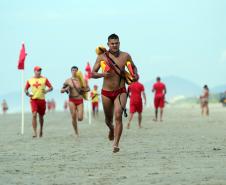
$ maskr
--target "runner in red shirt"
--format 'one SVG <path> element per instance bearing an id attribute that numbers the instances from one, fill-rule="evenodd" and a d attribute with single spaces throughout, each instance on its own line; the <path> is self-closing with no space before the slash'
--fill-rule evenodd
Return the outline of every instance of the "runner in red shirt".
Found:
<path id="1" fill-rule="evenodd" d="M 143 107 L 141 93 L 142 95 L 144 100 L 144 104 L 146 104 L 146 97 L 144 89 L 144 87 L 141 83 L 137 81 L 137 82 L 132 83 L 128 88 L 129 95 L 130 99 L 130 116 L 129 121 L 127 125 L 128 130 L 130 128 L 130 124 L 133 118 L 134 113 L 137 112 L 138 112 L 138 124 L 139 128 L 141 128 L 142 114 Z"/>
<path id="2" fill-rule="evenodd" d="M 153 84 L 152 92 L 154 92 L 155 93 L 154 98 L 155 114 L 155 119 L 153 119 L 153 121 L 157 121 L 158 115 L 158 108 L 160 108 L 160 121 L 164 121 L 162 119 L 163 114 L 163 110 L 165 101 L 166 87 L 164 83 L 162 83 L 160 77 L 157 77 L 156 80 L 157 82 Z"/>

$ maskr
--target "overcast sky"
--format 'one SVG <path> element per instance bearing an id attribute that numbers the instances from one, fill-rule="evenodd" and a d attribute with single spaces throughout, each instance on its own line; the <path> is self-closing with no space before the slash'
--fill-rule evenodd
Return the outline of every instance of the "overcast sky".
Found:
<path id="1" fill-rule="evenodd" d="M 0 80 L 1 86 L 0 94 L 16 91 L 20 91 L 20 71 L 17 70 L 17 63 L 22 41 L 24 41 L 28 55 L 26 61 L 25 78 L 27 79 L 33 75 L 33 67 L 36 65 L 43 67 L 43 75 L 49 78 L 55 88 L 60 88 L 65 79 L 70 75 L 70 66 L 76 65 L 83 70 L 87 61 L 93 64 L 96 58 L 95 47 L 100 44 L 106 45 L 108 35 L 115 33 L 119 35 L 121 43 L 121 50 L 130 53 L 138 69 L 142 82 L 150 81 L 158 75 L 162 77 L 172 75 L 187 79 L 201 86 L 207 83 L 210 87 L 225 84 L 226 82 L 226 0 L 143 0 L 137 1 L 121 0 L 109 1 L 67 0 L 63 1 L 41 0 L 37 1 L 25 0 L 0 0 L 0 43 L 1 63 L 0 72 L 1 76 Z M 96 83 L 92 79 L 91 84 Z"/>

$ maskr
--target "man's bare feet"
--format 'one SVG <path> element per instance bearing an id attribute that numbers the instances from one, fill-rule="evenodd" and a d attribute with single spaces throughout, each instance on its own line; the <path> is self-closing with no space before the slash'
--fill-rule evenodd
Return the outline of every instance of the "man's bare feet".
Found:
<path id="1" fill-rule="evenodd" d="M 120 151 L 120 148 L 116 146 L 114 146 L 113 149 L 113 153 L 116 153 Z"/>
<path id="2" fill-rule="evenodd" d="M 153 121 L 157 122 L 156 121 L 158 120 L 154 118 Z"/>
<path id="3" fill-rule="evenodd" d="M 114 129 L 111 129 L 110 128 L 108 137 L 110 141 L 114 140 Z"/>
<path id="4" fill-rule="evenodd" d="M 43 132 L 41 130 L 39 133 L 39 134 L 40 139 L 43 135 Z"/>

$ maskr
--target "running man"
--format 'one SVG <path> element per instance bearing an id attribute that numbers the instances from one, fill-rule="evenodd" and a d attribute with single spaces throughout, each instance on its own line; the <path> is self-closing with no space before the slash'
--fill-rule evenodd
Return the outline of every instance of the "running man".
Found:
<path id="1" fill-rule="evenodd" d="M 209 89 L 207 85 L 204 85 L 203 89 L 203 93 L 200 97 L 201 110 L 201 114 L 204 115 L 208 116 L 209 114 L 209 108 L 208 104 L 209 96 Z"/>
<path id="2" fill-rule="evenodd" d="M 128 88 L 128 92 L 130 99 L 130 114 L 129 121 L 127 125 L 128 130 L 130 128 L 130 124 L 133 118 L 135 112 L 136 113 L 137 111 L 138 115 L 138 124 L 139 128 L 141 128 L 142 114 L 143 108 L 143 104 L 141 94 L 142 94 L 144 101 L 145 106 L 146 104 L 146 97 L 143 84 L 142 85 L 139 81 L 132 83 Z"/>
<path id="3" fill-rule="evenodd" d="M 163 112 L 165 101 L 166 87 L 164 83 L 162 83 L 160 77 L 157 77 L 156 80 L 156 84 L 155 82 L 152 89 L 153 90 L 151 91 L 155 93 L 154 98 L 155 115 L 155 119 L 154 117 L 153 121 L 157 121 L 158 119 L 158 110 L 160 107 L 160 121 L 163 121 L 162 116 L 163 118 Z"/>
<path id="4" fill-rule="evenodd" d="M 127 92 L 125 86 L 125 79 L 123 75 L 124 73 L 126 62 L 129 61 L 131 62 L 135 75 L 134 76 L 134 80 L 138 80 L 137 70 L 132 60 L 131 56 L 127 53 L 119 50 L 120 45 L 119 38 L 116 34 L 113 34 L 108 37 L 108 43 L 109 51 L 106 51 L 98 56 L 95 65 L 93 66 L 92 75 L 91 73 L 92 78 L 104 78 L 103 83 L 102 90 L 101 95 L 102 93 L 102 101 L 105 117 L 105 122 L 109 129 L 109 134 L 108 136 L 109 140 L 114 140 L 113 145 L 113 153 L 119 152 L 119 143 L 123 128 L 122 119 L 122 115 L 125 109 L 127 98 Z M 98 73 L 99 68 L 100 69 L 102 60 L 109 64 L 111 63 L 110 68 L 108 72 Z M 113 121 L 113 116 L 115 116 L 115 126 L 114 128 Z"/>
<path id="5" fill-rule="evenodd" d="M 69 97 L 69 107 L 71 115 L 72 120 L 72 124 L 76 135 L 79 137 L 79 133 L 77 124 L 77 120 L 80 121 L 84 120 L 83 119 L 84 107 L 83 102 L 83 98 L 82 93 L 84 90 L 80 81 L 76 74 L 78 71 L 78 67 L 74 66 L 71 69 L 71 74 L 72 76 L 65 81 L 63 86 L 61 90 L 61 93 L 68 93 Z M 88 87 L 84 87 L 87 89 L 88 89 Z"/>
<path id="6" fill-rule="evenodd" d="M 38 137 L 37 136 L 37 113 L 39 116 L 39 120 L 40 126 L 39 137 L 42 137 L 43 135 L 43 131 L 44 117 L 46 109 L 45 93 L 46 94 L 54 89 L 53 88 L 51 84 L 47 78 L 42 76 L 41 75 L 42 68 L 38 66 L 37 66 L 35 67 L 34 68 L 34 77 L 30 78 L 27 82 L 24 90 L 26 95 L 29 97 L 30 97 L 30 101 L 32 114 L 33 137 L 34 138 Z M 31 92 L 29 92 L 29 88 L 31 88 Z M 45 87 L 47 86 L 48 88 Z"/>
<path id="7" fill-rule="evenodd" d="M 92 103 L 92 107 L 93 117 L 97 116 L 98 114 L 98 109 L 99 95 L 97 89 L 98 91 L 98 86 L 96 85 L 94 85 L 94 87 L 90 94 L 90 96 Z"/>

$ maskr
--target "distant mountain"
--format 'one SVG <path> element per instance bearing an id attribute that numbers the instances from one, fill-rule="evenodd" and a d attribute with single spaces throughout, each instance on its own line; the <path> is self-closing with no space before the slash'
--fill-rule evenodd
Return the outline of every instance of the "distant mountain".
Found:
<path id="1" fill-rule="evenodd" d="M 161 79 L 161 81 L 165 83 L 167 88 L 167 99 L 171 99 L 180 96 L 178 97 L 184 96 L 182 97 L 199 96 L 203 88 L 193 82 L 189 81 L 189 80 L 174 76 L 166 76 Z M 147 94 L 150 94 L 150 92 L 152 88 L 153 82 L 154 84 L 156 80 L 152 80 L 144 83 Z"/>
<path id="2" fill-rule="evenodd" d="M 226 84 L 222 85 L 220 85 L 212 88 L 209 90 L 213 93 L 221 93 L 226 92 Z"/>

